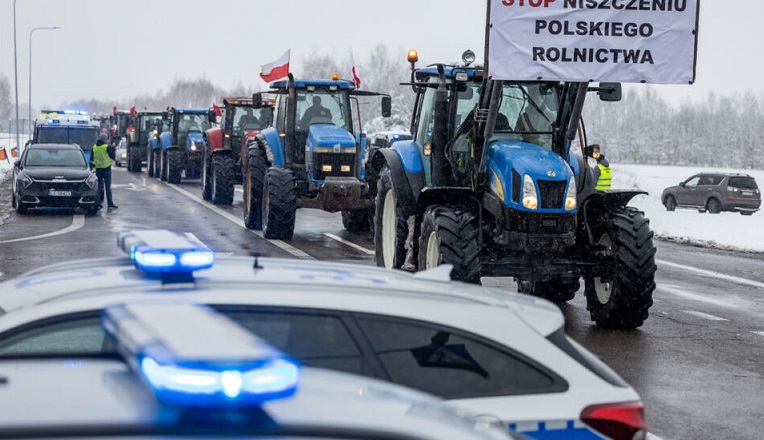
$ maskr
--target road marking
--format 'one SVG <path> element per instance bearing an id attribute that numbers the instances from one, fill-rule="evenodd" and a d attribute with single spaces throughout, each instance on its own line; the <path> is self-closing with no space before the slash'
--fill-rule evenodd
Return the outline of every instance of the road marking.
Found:
<path id="1" fill-rule="evenodd" d="M 665 292 L 688 299 L 697 301 L 725 308 L 734 308 L 727 300 L 715 298 L 694 293 L 671 286 L 662 284 L 657 287 L 658 290 Z"/>
<path id="2" fill-rule="evenodd" d="M 367 249 L 359 245 L 343 239 L 336 235 L 329 233 L 324 233 L 324 235 L 330 238 L 348 246 L 358 250 L 368 255 L 375 255 L 375 251 Z"/>
<path id="3" fill-rule="evenodd" d="M 247 230 L 252 233 L 298 258 L 305 259 L 314 259 L 314 257 L 299 249 L 283 241 L 279 240 L 265 239 L 263 235 L 262 231 L 258 231 L 247 229 L 244 223 L 243 219 L 237 217 L 219 208 L 212 204 L 205 201 L 201 198 L 175 185 L 163 182 L 167 186 L 171 188 L 202 205 L 239 226 Z"/>
<path id="4" fill-rule="evenodd" d="M 753 331 L 752 333 L 756 334 L 760 336 L 764 336 L 764 331 Z"/>
<path id="5" fill-rule="evenodd" d="M 27 237 L 8 240 L 0 241 L 0 244 L 17 242 L 31 240 L 46 238 L 64 234 L 77 230 L 84 226 L 85 220 L 84 215 L 80 214 L 74 214 L 73 217 L 72 224 L 69 226 L 60 230 L 49 233 L 36 236 Z"/>
<path id="6" fill-rule="evenodd" d="M 652 434 L 653 433 L 648 432 L 646 438 L 646 440 L 662 440 L 661 438 L 656 435 Z"/>
<path id="7" fill-rule="evenodd" d="M 198 244 L 206 249 L 210 250 L 210 248 L 202 241 L 192 233 L 191 232 L 187 232 L 183 234 L 190 240 Z M 216 256 L 232 256 L 235 254 L 232 252 L 214 252 L 215 257 Z"/>
<path id="8" fill-rule="evenodd" d="M 685 313 L 704 319 L 715 321 L 728 321 L 728 319 L 719 317 L 714 315 L 702 312 L 696 311 L 682 311 Z"/>
<path id="9" fill-rule="evenodd" d="M 712 271 L 697 268 L 662 260 L 655 260 L 658 264 L 693 272 L 703 275 L 729 281 L 736 283 L 764 289 L 764 283 L 738 277 L 728 275 Z"/>

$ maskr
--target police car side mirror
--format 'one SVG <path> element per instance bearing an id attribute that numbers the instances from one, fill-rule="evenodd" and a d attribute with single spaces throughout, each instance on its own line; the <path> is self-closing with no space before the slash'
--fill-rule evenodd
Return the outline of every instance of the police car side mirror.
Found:
<path id="1" fill-rule="evenodd" d="M 20 169 L 18 170 L 22 169 L 21 159 L 16 159 L 13 164 L 15 168 Z"/>
<path id="2" fill-rule="evenodd" d="M 385 117 L 390 117 L 391 115 L 391 97 L 389 96 L 383 96 L 381 105 L 382 109 L 382 116 Z"/>

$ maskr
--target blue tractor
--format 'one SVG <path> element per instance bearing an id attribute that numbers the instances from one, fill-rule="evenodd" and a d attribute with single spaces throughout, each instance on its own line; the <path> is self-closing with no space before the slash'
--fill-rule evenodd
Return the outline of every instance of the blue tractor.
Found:
<path id="1" fill-rule="evenodd" d="M 601 326 L 615 328 L 636 328 L 647 318 L 655 283 L 655 249 L 649 224 L 643 213 L 627 205 L 633 196 L 645 192 L 632 190 L 596 191 L 594 177 L 587 155 L 585 127 L 580 117 L 587 91 L 596 91 L 603 101 L 620 100 L 620 83 L 600 83 L 599 87 L 590 87 L 588 83 L 499 81 L 486 78 L 483 68 L 471 65 L 475 55 L 469 51 L 463 57 L 464 65 L 439 65 L 415 69 L 416 53 L 411 53 L 412 72 L 411 85 L 417 94 L 411 131 L 415 139 L 392 143 L 391 148 L 379 149 L 370 160 L 368 178 L 376 185 L 375 245 L 377 265 L 421 271 L 443 264 L 453 265 L 452 278 L 479 284 L 481 276 L 515 277 L 519 291 L 562 303 L 573 298 L 584 278 L 584 292 L 592 319 Z"/>
<path id="2" fill-rule="evenodd" d="M 342 212 L 344 226 L 351 231 L 359 231 L 370 226 L 372 199 L 365 177 L 363 162 L 367 142 L 358 117 L 358 96 L 382 96 L 382 116 L 389 116 L 391 104 L 390 96 L 356 89 L 353 82 L 336 79 L 330 80 L 294 80 L 290 73 L 289 79 L 272 83 L 271 87 L 278 96 L 276 105 L 275 126 L 264 129 L 257 136 L 255 141 L 248 144 L 243 180 L 245 225 L 251 229 L 262 229 L 264 236 L 271 239 L 292 239 L 296 209 L 300 207 L 320 209 L 331 212 Z M 262 94 L 256 93 L 253 97 L 253 105 L 262 106 Z"/>
<path id="3" fill-rule="evenodd" d="M 180 109 L 170 108 L 167 112 L 163 112 L 162 130 L 158 142 L 160 148 L 158 162 L 154 158 L 154 162 L 159 164 L 158 174 L 155 169 L 155 176 L 170 183 L 179 183 L 184 174 L 187 179 L 197 179 L 201 177 L 204 148 L 204 142 L 203 133 L 209 128 L 216 117 L 213 110 L 191 109 Z"/>

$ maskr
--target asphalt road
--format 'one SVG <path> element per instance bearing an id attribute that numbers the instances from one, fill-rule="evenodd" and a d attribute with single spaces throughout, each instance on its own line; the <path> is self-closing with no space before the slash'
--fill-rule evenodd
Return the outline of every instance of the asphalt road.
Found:
<path id="1" fill-rule="evenodd" d="M 608 363 L 640 393 L 646 406 L 646 416 L 651 433 L 663 439 L 731 438 L 740 439 L 759 439 L 764 429 L 764 312 L 764 255 L 722 251 L 658 242 L 658 261 L 657 286 L 649 318 L 641 328 L 631 331 L 602 330 L 591 323 L 582 294 L 563 307 L 569 334 Z M 294 239 L 288 242 L 263 239 L 259 232 L 245 229 L 241 217 L 241 192 L 237 189 L 234 206 L 214 206 L 202 200 L 199 180 L 189 180 L 172 186 L 142 173 L 129 173 L 117 167 L 114 171 L 114 199 L 119 209 L 86 218 L 81 213 L 68 211 L 35 213 L 21 217 L 10 209 L 10 180 L 0 181 L 0 281 L 41 265 L 72 259 L 121 255 L 115 244 L 115 232 L 132 228 L 170 228 L 190 234 L 218 253 L 241 255 L 253 254 L 373 264 L 373 244 L 369 234 L 354 234 L 343 230 L 340 215 L 305 209 L 298 212 Z M 510 278 L 483 279 L 484 284 L 506 287 L 508 291 L 516 291 Z"/>

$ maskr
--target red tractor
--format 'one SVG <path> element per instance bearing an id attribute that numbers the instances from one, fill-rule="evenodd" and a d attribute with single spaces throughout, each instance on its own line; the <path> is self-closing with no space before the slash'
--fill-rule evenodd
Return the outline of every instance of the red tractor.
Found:
<path id="1" fill-rule="evenodd" d="M 263 104 L 258 108 L 254 108 L 252 98 L 244 97 L 238 98 L 225 98 L 219 115 L 221 120 L 220 126 L 209 129 L 205 135 L 205 149 L 202 168 L 202 195 L 205 200 L 210 200 L 215 204 L 232 204 L 234 193 L 234 184 L 242 184 L 243 168 L 243 159 L 247 153 L 247 146 L 249 142 L 253 142 L 262 129 L 272 126 L 274 105 L 263 98 Z"/>

